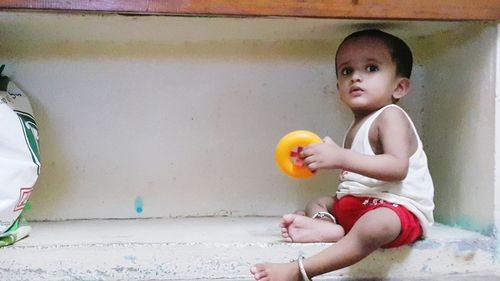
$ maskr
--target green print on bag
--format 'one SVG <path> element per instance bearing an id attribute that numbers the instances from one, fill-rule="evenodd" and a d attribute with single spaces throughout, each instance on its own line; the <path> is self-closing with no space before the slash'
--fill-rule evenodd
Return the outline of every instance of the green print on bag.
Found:
<path id="1" fill-rule="evenodd" d="M 33 162 L 38 166 L 37 173 L 39 176 L 40 172 L 40 165 L 39 144 L 39 140 L 38 129 L 35 121 L 32 115 L 28 113 L 15 110 L 20 120 L 23 130 L 26 142 L 30 151 Z"/>

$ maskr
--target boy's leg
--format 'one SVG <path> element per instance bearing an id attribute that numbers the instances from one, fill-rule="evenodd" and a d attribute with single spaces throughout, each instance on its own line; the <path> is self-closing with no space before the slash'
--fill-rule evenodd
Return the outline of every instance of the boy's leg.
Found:
<path id="1" fill-rule="evenodd" d="M 329 197 L 321 197 L 316 199 L 309 202 L 306 206 L 305 212 L 307 216 L 311 217 L 318 212 L 327 212 L 332 213 L 332 209 L 334 200 L 333 197 L 327 196 Z"/>
<path id="2" fill-rule="evenodd" d="M 333 204 L 333 197 L 321 197 L 308 203 L 305 210 L 305 216 L 296 213 L 284 215 L 280 223 L 282 235 L 286 242 L 335 242 L 344 236 L 344 230 L 341 226 L 334 223 L 326 217 L 324 220 L 310 218 L 317 212 L 331 212 Z"/>
<path id="3" fill-rule="evenodd" d="M 378 208 L 363 215 L 355 224 L 349 233 L 332 246 L 309 258 L 303 260 L 304 266 L 309 278 L 346 267 L 356 263 L 361 260 L 380 247 L 389 243 L 396 239 L 399 235 L 401 228 L 401 223 L 397 214 L 389 208 Z M 298 271 L 297 262 L 293 262 L 282 264 L 258 264 L 251 268 L 251 272 L 256 280 L 277 281 L 301 281 L 302 279 Z"/>
<path id="4" fill-rule="evenodd" d="M 294 214 L 312 217 L 315 213 L 322 211 L 327 211 L 331 213 L 333 202 L 333 198 L 331 197 L 322 197 L 314 199 L 309 202 L 308 202 L 304 210 L 298 210 L 294 212 Z"/>
<path id="5" fill-rule="evenodd" d="M 354 225 L 347 235 L 329 248 L 310 258 L 304 260 L 304 266 L 309 276 L 315 276 L 346 267 L 355 264 L 379 248 L 393 241 L 399 236 L 401 229 L 401 221 L 397 214 L 392 210 L 388 208 L 377 208 L 363 215 Z"/>

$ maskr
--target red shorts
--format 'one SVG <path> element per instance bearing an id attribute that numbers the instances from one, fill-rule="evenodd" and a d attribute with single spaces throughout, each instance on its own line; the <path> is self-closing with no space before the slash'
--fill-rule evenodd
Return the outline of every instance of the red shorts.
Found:
<path id="1" fill-rule="evenodd" d="M 366 197 L 356 197 L 347 195 L 340 199 L 334 198 L 333 210 L 333 214 L 336 219 L 337 223 L 343 227 L 347 234 L 359 218 L 369 211 L 379 208 L 388 208 L 394 211 L 400 219 L 401 223 L 401 231 L 398 237 L 393 241 L 381 247 L 384 248 L 392 248 L 401 246 L 407 244 L 411 244 L 417 240 L 422 236 L 422 229 L 419 221 L 414 214 L 409 211 L 404 207 L 400 205 L 387 202 L 381 199 Z"/>

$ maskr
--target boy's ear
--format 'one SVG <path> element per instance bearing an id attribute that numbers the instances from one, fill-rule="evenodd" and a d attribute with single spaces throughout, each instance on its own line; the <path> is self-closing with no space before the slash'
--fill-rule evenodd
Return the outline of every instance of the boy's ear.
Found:
<path id="1" fill-rule="evenodd" d="M 398 78 L 398 82 L 396 85 L 396 87 L 393 93 L 393 97 L 395 100 L 399 100 L 400 99 L 408 94 L 410 89 L 411 83 L 409 79 L 404 77 L 400 77 L 402 78 Z"/>

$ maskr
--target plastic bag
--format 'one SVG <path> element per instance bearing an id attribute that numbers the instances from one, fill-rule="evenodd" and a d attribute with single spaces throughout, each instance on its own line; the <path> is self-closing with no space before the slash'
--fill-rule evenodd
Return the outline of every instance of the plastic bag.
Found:
<path id="1" fill-rule="evenodd" d="M 39 138 L 38 130 L 28 98 L 8 77 L 1 75 L 4 65 L 0 69 L 0 247 L 5 239 L 9 238 L 12 243 L 20 239 L 29 233 L 30 228 L 22 227 L 24 224 L 21 215 L 27 203 L 40 172 Z"/>

